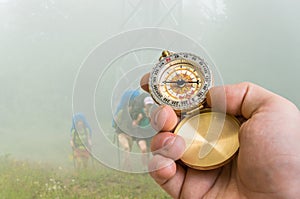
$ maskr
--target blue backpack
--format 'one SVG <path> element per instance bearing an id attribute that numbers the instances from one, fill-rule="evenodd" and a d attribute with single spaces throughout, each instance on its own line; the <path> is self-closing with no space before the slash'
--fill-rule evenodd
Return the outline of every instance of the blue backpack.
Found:
<path id="1" fill-rule="evenodd" d="M 120 110 L 124 108 L 124 107 L 129 105 L 130 103 L 134 102 L 134 100 L 137 96 L 141 95 L 140 94 L 139 90 L 128 90 L 124 92 L 118 105 L 116 110 L 114 114 L 114 117 L 118 114 Z M 116 123 L 114 119 L 112 121 L 112 127 L 116 128 Z"/>
<path id="2" fill-rule="evenodd" d="M 83 113 L 77 113 L 73 115 L 72 119 L 72 123 L 71 132 L 76 128 L 76 126 L 75 128 L 77 122 L 80 121 L 82 121 L 87 128 L 89 129 L 90 135 L 91 137 L 92 133 L 92 130 L 88 122 L 87 121 L 87 120 Z"/>

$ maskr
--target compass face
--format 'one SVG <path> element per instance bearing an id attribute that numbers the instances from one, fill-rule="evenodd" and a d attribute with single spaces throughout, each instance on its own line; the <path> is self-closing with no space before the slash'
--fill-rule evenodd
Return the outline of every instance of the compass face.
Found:
<path id="1" fill-rule="evenodd" d="M 151 94 L 155 101 L 159 104 L 165 104 L 171 106 L 175 110 L 182 111 L 186 111 L 198 108 L 205 99 L 206 94 L 208 90 L 212 85 L 212 77 L 211 72 L 208 66 L 203 59 L 195 55 L 188 53 L 175 53 L 163 58 L 160 62 L 156 64 L 150 74 L 149 83 L 149 89 Z"/>

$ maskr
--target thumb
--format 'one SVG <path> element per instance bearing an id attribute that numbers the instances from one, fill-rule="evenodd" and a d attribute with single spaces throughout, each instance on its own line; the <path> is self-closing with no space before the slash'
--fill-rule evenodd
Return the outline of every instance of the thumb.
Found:
<path id="1" fill-rule="evenodd" d="M 214 87 L 210 89 L 207 95 L 207 104 L 214 109 L 220 110 L 228 113 L 234 115 L 241 115 L 247 119 L 251 117 L 258 109 L 264 106 L 264 104 L 268 103 L 270 99 L 274 99 L 274 95 L 277 98 L 281 98 L 273 93 L 257 85 L 247 82 L 241 83 L 232 85 L 220 86 Z"/>

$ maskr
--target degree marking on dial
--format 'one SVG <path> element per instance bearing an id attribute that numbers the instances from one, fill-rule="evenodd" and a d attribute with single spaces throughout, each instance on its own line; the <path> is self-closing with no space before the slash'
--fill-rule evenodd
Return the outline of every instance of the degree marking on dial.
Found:
<path id="1" fill-rule="evenodd" d="M 200 104 L 205 98 L 205 94 L 210 87 L 212 83 L 211 72 L 208 66 L 203 59 L 199 57 L 189 53 L 174 53 L 169 56 L 170 60 L 166 61 L 166 60 L 161 61 L 153 68 L 153 72 L 157 70 L 160 72 L 151 73 L 152 78 L 150 78 L 150 86 L 153 92 L 153 96 L 157 102 L 164 104 L 163 98 L 160 96 L 165 96 L 173 102 L 178 100 L 181 101 L 188 101 L 181 103 L 176 103 L 175 109 L 183 110 L 186 109 L 191 109 Z M 157 84 L 156 89 L 155 88 L 154 84 Z"/>

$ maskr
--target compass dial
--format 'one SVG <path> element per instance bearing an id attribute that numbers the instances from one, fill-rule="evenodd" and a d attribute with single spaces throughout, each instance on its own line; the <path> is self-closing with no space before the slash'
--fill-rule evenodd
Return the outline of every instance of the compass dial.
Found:
<path id="1" fill-rule="evenodd" d="M 170 55 L 165 57 L 156 64 L 150 74 L 149 85 L 150 92 L 155 101 L 159 104 L 166 104 L 170 106 L 175 110 L 182 111 L 187 111 L 198 108 L 201 103 L 205 100 L 205 96 L 208 90 L 212 85 L 212 77 L 211 72 L 208 66 L 203 59 L 195 55 L 188 53 L 174 53 Z"/>

